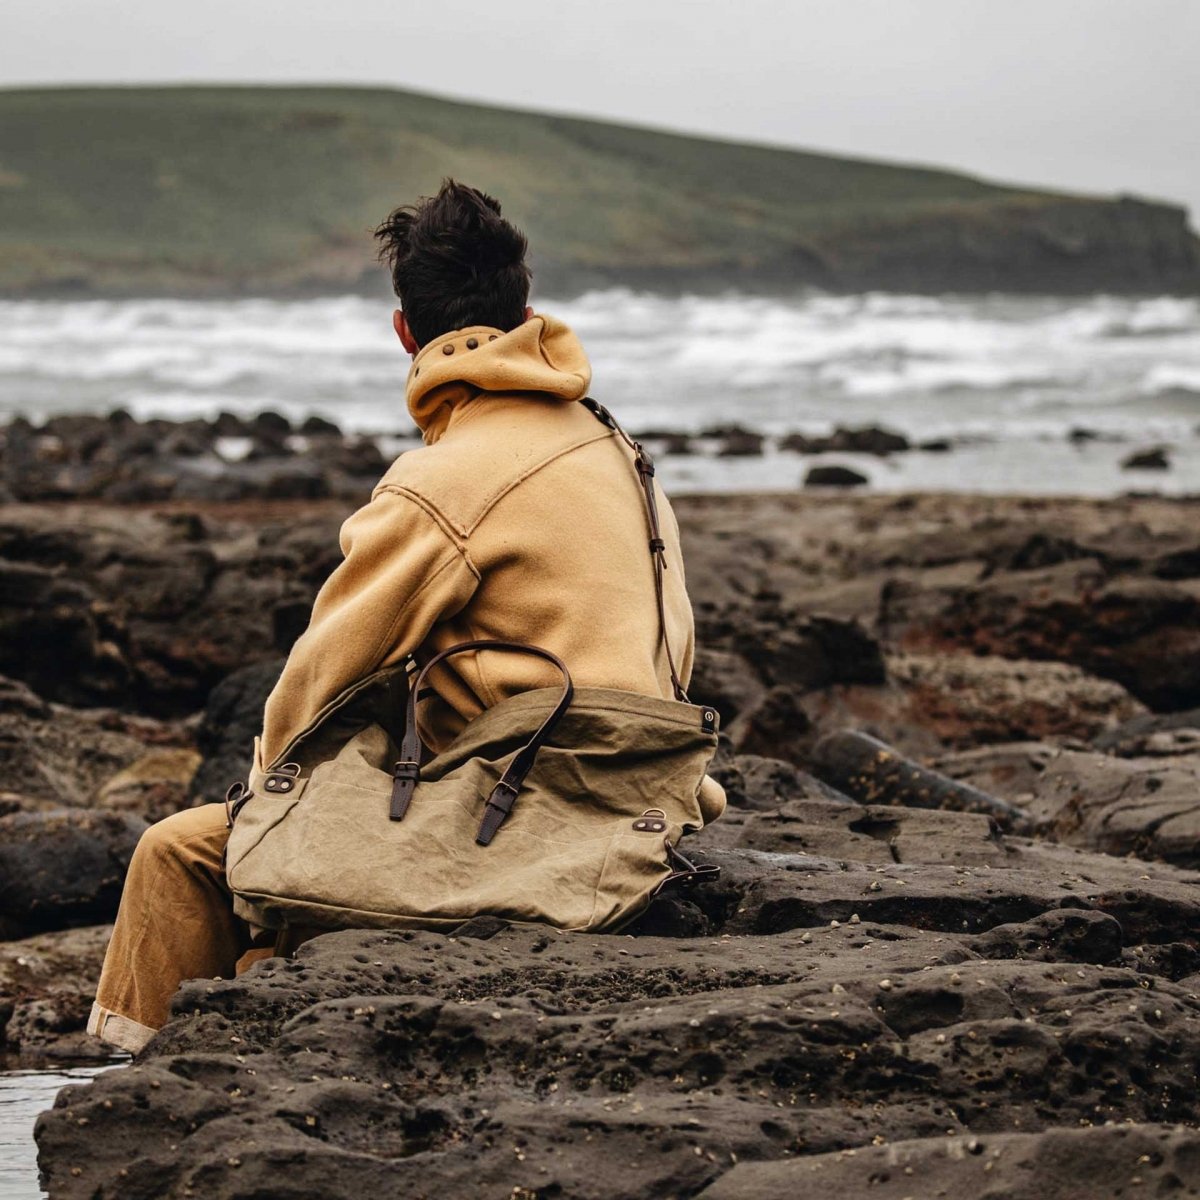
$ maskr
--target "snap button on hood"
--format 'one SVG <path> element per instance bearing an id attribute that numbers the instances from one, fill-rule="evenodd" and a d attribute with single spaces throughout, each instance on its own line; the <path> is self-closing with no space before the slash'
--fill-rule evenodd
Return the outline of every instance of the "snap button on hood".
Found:
<path id="1" fill-rule="evenodd" d="M 586 396 L 591 380 L 591 368 L 580 341 L 567 325 L 551 316 L 538 313 L 508 333 L 489 327 L 470 327 L 445 334 L 424 346 L 415 358 L 408 377 L 406 393 L 409 412 L 430 445 L 444 433 L 455 406 L 486 391 L 507 394 L 529 392 L 570 402 Z"/>

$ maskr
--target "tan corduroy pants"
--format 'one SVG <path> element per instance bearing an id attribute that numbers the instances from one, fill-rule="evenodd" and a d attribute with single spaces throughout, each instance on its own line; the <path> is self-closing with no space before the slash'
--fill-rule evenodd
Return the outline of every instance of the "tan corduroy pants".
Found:
<path id="1" fill-rule="evenodd" d="M 183 980 L 194 978 L 229 978 L 251 963 L 272 954 L 276 936 L 271 930 L 254 935 L 251 927 L 234 915 L 221 864 L 228 833 L 224 804 L 209 804 L 174 814 L 150 827 L 141 837 L 131 861 L 112 938 L 108 947 L 87 1031 L 120 1048 L 136 1054 L 167 1020 L 171 998 Z"/>

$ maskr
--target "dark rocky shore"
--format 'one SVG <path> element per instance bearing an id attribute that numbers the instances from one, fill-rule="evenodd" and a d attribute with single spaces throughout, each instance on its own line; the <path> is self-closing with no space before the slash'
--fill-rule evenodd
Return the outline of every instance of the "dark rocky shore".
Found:
<path id="1" fill-rule="evenodd" d="M 627 935 L 578 937 L 474 921 L 456 934 L 332 933 L 230 981 L 191 981 L 176 996 L 173 1021 L 133 1065 L 64 1091 L 37 1131 L 49 1194 L 66 1198 L 429 1196 L 775 1198 L 807 1193 L 892 1199 L 978 1194 L 1030 1199 L 1200 1194 L 1200 545 L 1196 502 L 1139 498 L 1098 501 L 802 493 L 688 498 L 678 502 L 701 646 L 692 695 L 722 710 L 724 734 L 717 769 L 731 796 L 727 816 L 690 842 L 690 853 L 723 867 L 718 883 L 658 902 Z M 174 499 L 156 503 L 11 502 L 0 519 L 0 1035 L 10 1065 L 104 1053 L 81 1032 L 126 860 L 145 821 L 219 794 L 238 773 L 265 694 L 320 582 L 334 565 L 348 499 Z M 894 749 L 880 749 L 843 731 L 865 731 Z"/>

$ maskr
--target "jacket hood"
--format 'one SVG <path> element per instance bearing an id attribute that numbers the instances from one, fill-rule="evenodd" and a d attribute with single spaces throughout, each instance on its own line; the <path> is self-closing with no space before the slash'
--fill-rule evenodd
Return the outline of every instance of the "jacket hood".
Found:
<path id="1" fill-rule="evenodd" d="M 531 392 L 569 402 L 584 398 L 591 381 L 591 366 L 579 340 L 566 324 L 549 315 L 537 314 L 507 333 L 493 327 L 479 326 L 452 331 L 426 344 L 414 359 L 407 378 L 406 394 L 408 410 L 429 445 L 443 435 L 455 406 L 484 392 L 505 394 Z"/>

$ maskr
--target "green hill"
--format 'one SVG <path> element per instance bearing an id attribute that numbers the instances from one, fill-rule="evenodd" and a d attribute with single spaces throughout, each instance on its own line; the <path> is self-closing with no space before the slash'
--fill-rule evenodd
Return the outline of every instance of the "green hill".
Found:
<path id="1" fill-rule="evenodd" d="M 736 285 L 777 288 L 808 282 L 837 288 L 1111 290 L 1200 290 L 1200 248 L 1180 208 L 1128 199 L 1078 197 L 997 186 L 960 174 L 684 136 L 593 121 L 465 104 L 400 91 L 339 88 L 185 87 L 0 90 L 0 289 L 10 294 L 43 291 L 224 293 L 383 288 L 369 232 L 391 207 L 432 191 L 446 174 L 492 191 L 530 235 L 542 289 L 622 282 L 666 288 Z"/>

